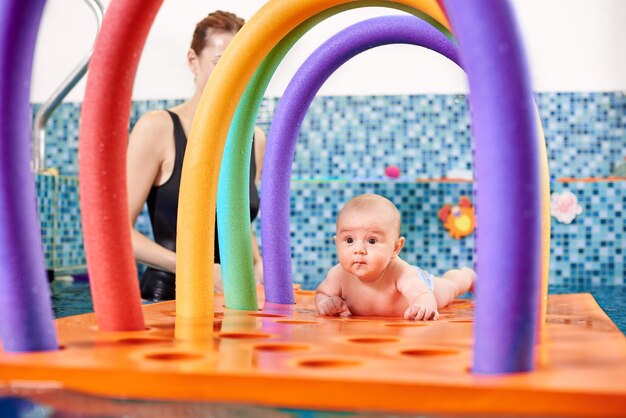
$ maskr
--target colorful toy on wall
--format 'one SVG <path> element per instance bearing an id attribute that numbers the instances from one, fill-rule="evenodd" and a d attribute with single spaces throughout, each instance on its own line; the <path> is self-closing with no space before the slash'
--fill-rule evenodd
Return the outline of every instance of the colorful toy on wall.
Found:
<path id="1" fill-rule="evenodd" d="M 395 179 L 400 177 L 401 173 L 401 171 L 399 167 L 395 165 L 390 165 L 386 167 L 385 171 L 385 175 L 389 178 L 393 178 Z"/>
<path id="2" fill-rule="evenodd" d="M 582 213 L 582 208 L 578 203 L 576 195 L 569 190 L 565 190 L 560 193 L 552 193 L 550 204 L 551 215 L 557 219 L 560 223 L 570 224 L 576 217 L 578 215 Z"/>
<path id="3" fill-rule="evenodd" d="M 438 216 L 451 237 L 458 240 L 471 234 L 474 230 L 476 225 L 474 208 L 470 199 L 466 196 L 461 196 L 458 205 L 453 206 L 448 204 L 444 205 L 440 210 Z"/>

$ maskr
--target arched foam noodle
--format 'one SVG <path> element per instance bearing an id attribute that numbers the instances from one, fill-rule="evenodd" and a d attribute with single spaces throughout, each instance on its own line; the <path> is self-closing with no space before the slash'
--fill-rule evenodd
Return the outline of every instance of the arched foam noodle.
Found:
<path id="1" fill-rule="evenodd" d="M 261 226 L 262 232 L 264 272 L 267 276 L 265 287 L 268 294 L 284 295 L 291 290 L 290 208 L 290 185 L 291 169 L 297 140 L 303 120 L 310 105 L 317 92 L 325 81 L 345 62 L 362 52 L 383 45 L 398 43 L 418 45 L 440 53 L 460 65 L 455 45 L 439 31 L 419 18 L 412 16 L 390 16 L 371 19 L 353 25 L 338 33 L 325 42 L 312 53 L 297 71 L 285 91 L 276 109 L 268 137 L 264 168 L 262 175 L 261 210 L 264 215 Z M 288 303 L 288 299 L 271 301 L 277 303 Z M 272 288 L 281 285 L 286 286 L 280 290 Z"/>
<path id="2" fill-rule="evenodd" d="M 383 6 L 396 8 L 420 15 L 442 27 L 447 28 L 447 22 L 438 5 L 432 0 L 419 0 L 391 2 L 383 1 L 365 1 L 351 2 L 344 0 L 309 1 L 292 4 L 282 0 L 268 2 L 237 34 L 225 52 L 209 80 L 192 125 L 188 144 L 195 148 L 192 157 L 186 157 L 182 176 L 179 212 L 177 246 L 177 276 L 184 278 L 177 280 L 178 314 L 188 317 L 206 316 L 213 312 L 213 269 L 205 254 L 213 251 L 214 226 L 204 217 L 214 212 L 216 206 L 215 191 L 227 134 L 226 129 L 235 111 L 234 107 L 257 65 L 263 60 L 265 73 L 256 79 L 260 83 L 246 88 L 253 93 L 265 82 L 265 78 L 278 62 L 267 62 L 271 49 L 285 39 L 283 46 L 285 54 L 292 43 L 286 39 L 292 33 L 294 43 L 299 35 L 300 24 L 315 24 L 315 18 L 322 20 L 331 15 L 330 11 L 367 6 Z M 252 261 L 249 257 L 239 258 L 235 254 L 245 254 L 234 245 L 227 256 L 231 261 L 222 266 L 227 276 L 225 280 L 225 291 L 227 300 L 230 285 L 229 272 L 243 270 L 236 265 L 251 265 Z M 249 225 L 237 228 L 235 242 L 249 242 Z M 238 190 L 236 198 L 229 197 L 226 208 L 245 202 L 247 190 Z M 257 45 L 257 30 L 271 38 Z M 252 128 L 247 134 L 238 136 L 237 141 L 250 141 Z M 250 267 L 245 267 L 245 280 L 251 281 Z M 227 216 L 231 210 L 221 210 L 217 217 Z M 303 10 L 290 17 L 290 12 L 302 6 Z M 201 194 L 193 193 L 197 186 L 206 191 Z M 228 170 L 242 176 L 248 174 L 243 171 Z M 273 58 L 282 59 L 283 51 L 279 51 Z M 223 90 L 225 81 L 230 86 L 227 93 Z M 244 125 L 232 123 L 232 130 Z M 244 299 L 251 300 L 250 295 L 245 295 Z M 240 150 L 237 146 L 230 149 Z"/>

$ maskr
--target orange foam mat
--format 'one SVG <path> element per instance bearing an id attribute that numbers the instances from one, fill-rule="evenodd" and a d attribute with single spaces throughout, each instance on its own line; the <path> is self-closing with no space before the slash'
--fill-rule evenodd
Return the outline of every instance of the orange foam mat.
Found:
<path id="1" fill-rule="evenodd" d="M 26 353 L 0 353 L 0 386 L 57 387 L 112 398 L 199 401 L 250 404 L 303 409 L 495 415 L 578 416 L 609 416 L 622 417 L 626 415 L 626 339 L 589 294 L 549 295 L 545 340 L 538 348 L 539 364 L 535 372 L 496 376 L 480 376 L 471 374 L 473 305 L 469 300 L 458 300 L 442 311 L 440 321 L 416 322 L 393 318 L 354 317 L 334 318 L 316 316 L 312 292 L 296 290 L 296 305 L 292 307 L 266 305 L 261 312 L 220 310 L 212 320 L 190 323 L 175 318 L 175 302 L 167 302 L 142 306 L 148 330 L 138 332 L 115 333 L 98 331 L 93 313 L 56 320 L 61 350 L 54 352 Z M 185 328 L 189 341 L 174 340 L 174 326 Z M 222 306 L 223 300 L 217 297 L 215 306 Z"/>

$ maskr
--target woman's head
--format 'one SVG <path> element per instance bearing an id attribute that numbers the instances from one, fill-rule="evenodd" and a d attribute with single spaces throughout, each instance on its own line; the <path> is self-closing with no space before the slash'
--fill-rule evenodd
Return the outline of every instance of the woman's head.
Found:
<path id="1" fill-rule="evenodd" d="M 219 59 L 234 36 L 244 23 L 243 19 L 230 12 L 218 11 L 209 14 L 196 25 L 188 54 L 188 60 L 189 66 L 194 76 L 197 90 L 202 90 Z"/>
<path id="2" fill-rule="evenodd" d="M 210 39 L 211 35 L 215 32 L 229 32 L 233 34 L 237 33 L 246 21 L 232 13 L 219 10 L 211 13 L 199 22 L 198 22 L 194 31 L 190 47 L 197 55 L 200 55 Z"/>

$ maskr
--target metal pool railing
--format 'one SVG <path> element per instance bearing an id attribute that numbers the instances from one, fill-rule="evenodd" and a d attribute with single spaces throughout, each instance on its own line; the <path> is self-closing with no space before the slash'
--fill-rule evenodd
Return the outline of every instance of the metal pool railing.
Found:
<path id="1" fill-rule="evenodd" d="M 45 130 L 47 122 L 50 117 L 67 95 L 87 72 L 87 68 L 93 52 L 93 46 L 84 59 L 78 64 L 61 84 L 52 94 L 48 100 L 44 102 L 35 115 L 32 132 L 32 157 L 31 166 L 33 172 L 38 173 L 46 170 L 46 134 Z M 95 14 L 97 23 L 97 28 L 96 33 L 98 33 L 103 20 L 104 8 L 99 0 L 84 0 Z"/>

